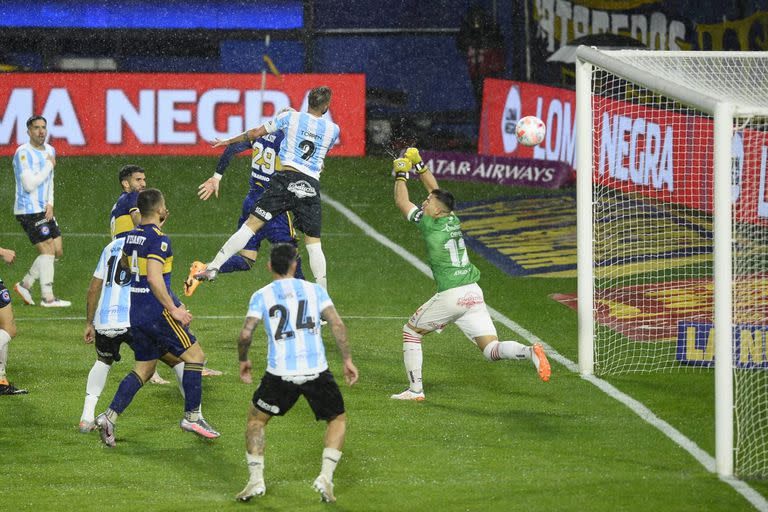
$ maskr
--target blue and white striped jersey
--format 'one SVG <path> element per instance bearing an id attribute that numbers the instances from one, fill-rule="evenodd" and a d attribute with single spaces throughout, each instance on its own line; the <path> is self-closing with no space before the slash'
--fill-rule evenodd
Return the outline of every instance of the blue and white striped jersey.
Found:
<path id="1" fill-rule="evenodd" d="M 50 145 L 46 143 L 43 150 L 39 150 L 27 143 L 18 147 L 13 160 L 13 164 L 16 183 L 16 192 L 14 206 L 14 215 L 31 214 L 44 212 L 46 203 L 53 204 L 53 181 L 54 175 L 52 165 L 46 159 L 47 154 L 55 157 L 55 149 Z M 23 182 L 32 179 L 37 181 L 42 178 L 40 182 L 29 191 L 25 190 Z"/>
<path id="2" fill-rule="evenodd" d="M 267 372 L 281 376 L 307 375 L 325 371 L 328 367 L 320 327 L 320 318 L 322 310 L 333 304 L 326 290 L 317 284 L 293 278 L 277 280 L 255 292 L 250 300 L 247 316 L 256 318 L 264 322 L 268 345 L 267 364 Z"/>
<path id="3" fill-rule="evenodd" d="M 130 326 L 131 284 L 131 272 L 120 265 L 125 238 L 118 238 L 109 243 L 103 250 L 93 276 L 103 281 L 102 285 L 101 294 L 94 319 L 94 326 L 97 331 L 111 329 L 122 329 Z"/>
<path id="4" fill-rule="evenodd" d="M 268 133 L 273 133 L 279 130 L 286 134 L 280 146 L 279 156 L 282 165 L 291 167 L 318 180 L 323 167 L 323 161 L 328 151 L 337 143 L 340 131 L 338 125 L 324 118 L 319 118 L 306 112 L 287 111 L 280 114 L 265 125 Z"/>

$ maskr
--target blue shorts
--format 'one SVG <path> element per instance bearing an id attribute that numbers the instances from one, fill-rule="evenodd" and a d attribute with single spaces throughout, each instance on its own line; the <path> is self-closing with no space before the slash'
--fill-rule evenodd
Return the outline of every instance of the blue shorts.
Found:
<path id="1" fill-rule="evenodd" d="M 136 361 L 148 361 L 159 359 L 164 353 L 170 353 L 179 357 L 196 342 L 195 336 L 185 327 L 171 317 L 167 310 L 163 310 L 162 316 L 156 317 L 154 322 L 148 323 L 136 323 L 131 326 L 132 339 L 130 345 L 134 352 Z"/>
<path id="2" fill-rule="evenodd" d="M 296 239 L 292 221 L 287 212 L 284 212 L 266 223 L 245 245 L 244 250 L 258 251 L 261 243 L 264 239 L 268 240 L 271 244 L 280 243 L 295 243 Z M 265 189 L 259 187 L 255 187 L 250 190 L 243 202 L 242 211 L 241 216 L 238 221 L 238 230 L 250 215 L 254 204 L 263 194 Z"/>

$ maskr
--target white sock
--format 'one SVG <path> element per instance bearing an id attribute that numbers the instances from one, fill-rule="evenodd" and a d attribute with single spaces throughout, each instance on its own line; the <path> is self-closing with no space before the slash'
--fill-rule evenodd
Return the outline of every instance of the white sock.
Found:
<path id="1" fill-rule="evenodd" d="M 322 250 L 321 243 L 306 244 L 306 247 L 309 257 L 310 268 L 317 283 L 325 289 L 327 289 L 326 266 L 326 259 Z"/>
<path id="2" fill-rule="evenodd" d="M 337 465 L 343 453 L 337 449 L 325 447 L 323 451 L 322 458 L 321 475 L 324 475 L 329 481 L 333 481 L 333 475 Z"/>
<path id="3" fill-rule="evenodd" d="M 97 359 L 88 375 L 86 387 L 86 393 L 83 411 L 81 416 L 81 420 L 91 422 L 94 420 L 96 406 L 101 393 L 104 389 L 111 366 Z"/>
<path id="4" fill-rule="evenodd" d="M 182 398 L 185 398 L 185 394 L 183 386 L 184 363 L 181 362 L 172 367 L 172 369 L 176 378 L 178 387 L 180 391 Z"/>
<path id="5" fill-rule="evenodd" d="M 245 222 L 225 243 L 212 261 L 208 264 L 208 268 L 218 269 L 232 256 L 242 250 L 250 239 L 255 234 Z"/>
<path id="6" fill-rule="evenodd" d="M 404 364 L 409 382 L 409 389 L 414 392 L 423 392 L 422 375 L 422 371 L 423 357 L 421 343 L 422 335 L 413 330 L 407 324 L 403 326 L 402 334 L 403 336 L 403 354 Z"/>
<path id="7" fill-rule="evenodd" d="M 40 264 L 39 263 L 40 283 L 41 293 L 44 300 L 49 301 L 55 299 L 53 292 L 54 270 L 54 263 L 55 259 L 54 255 L 43 254 L 39 256 Z"/>
<path id="8" fill-rule="evenodd" d="M 0 378 L 5 378 L 5 371 L 6 363 L 7 359 L 8 347 L 11 337 L 5 330 L 0 329 Z"/>
<path id="9" fill-rule="evenodd" d="M 494 340 L 485 347 L 483 351 L 483 354 L 488 361 L 495 361 L 503 359 L 531 359 L 531 347 L 519 343 L 515 341 L 507 341 L 499 342 L 498 340 Z"/>
<path id="10" fill-rule="evenodd" d="M 31 289 L 39 277 L 39 270 L 41 258 L 44 255 L 39 255 L 33 262 L 29 270 L 25 275 L 22 280 L 22 285 L 24 288 Z"/>
<path id="11" fill-rule="evenodd" d="M 263 482 L 264 460 L 264 455 L 252 455 L 246 451 L 246 459 L 248 466 L 250 477 L 250 481 L 254 481 L 254 482 L 262 480 Z"/>

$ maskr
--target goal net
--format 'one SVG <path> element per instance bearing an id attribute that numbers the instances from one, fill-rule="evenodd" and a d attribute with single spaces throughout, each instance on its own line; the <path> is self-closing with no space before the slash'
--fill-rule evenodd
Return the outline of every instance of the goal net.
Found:
<path id="1" fill-rule="evenodd" d="M 586 241 L 591 250 L 579 254 L 580 277 L 579 292 L 581 322 L 589 312 L 591 327 L 579 335 L 581 371 L 608 374 L 709 371 L 716 366 L 716 353 L 725 354 L 728 375 L 716 384 L 733 399 L 736 472 L 742 476 L 768 476 L 768 356 L 766 345 L 768 330 L 768 194 L 765 186 L 768 145 L 768 55 L 742 52 L 694 52 L 602 51 L 582 48 L 579 53 L 582 69 L 577 88 L 578 115 L 590 119 L 578 133 L 586 132 L 588 141 L 579 143 L 589 158 L 580 158 L 579 175 L 587 175 L 589 213 L 580 205 L 580 223 L 588 216 L 589 230 L 580 225 L 580 245 Z M 580 176 L 580 194 L 584 194 L 584 176 Z M 727 342 L 728 353 L 715 349 Z M 585 174 L 581 164 L 588 162 Z"/>

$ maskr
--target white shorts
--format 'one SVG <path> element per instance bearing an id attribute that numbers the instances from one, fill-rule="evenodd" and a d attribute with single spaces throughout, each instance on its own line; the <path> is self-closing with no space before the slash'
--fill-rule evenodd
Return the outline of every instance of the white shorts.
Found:
<path id="1" fill-rule="evenodd" d="M 480 336 L 497 336 L 496 330 L 485 303 L 482 289 L 475 283 L 451 289 L 436 294 L 420 307 L 409 319 L 409 323 L 420 330 L 440 332 L 447 324 L 454 323 L 471 341 Z"/>

